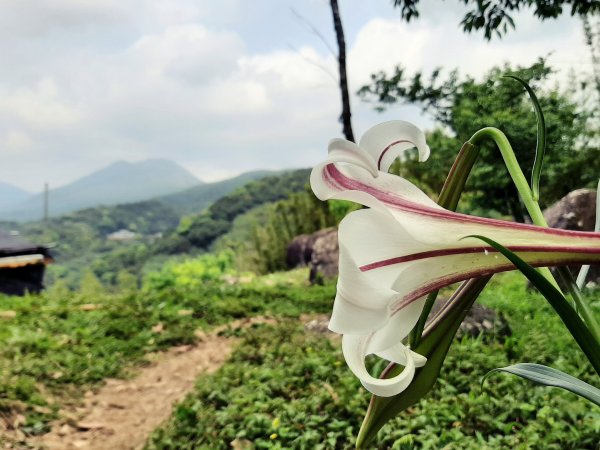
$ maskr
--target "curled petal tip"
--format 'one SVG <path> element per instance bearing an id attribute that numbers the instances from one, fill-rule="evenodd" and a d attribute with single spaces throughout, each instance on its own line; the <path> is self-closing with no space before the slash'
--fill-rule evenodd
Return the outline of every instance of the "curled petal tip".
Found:
<path id="1" fill-rule="evenodd" d="M 406 347 L 401 344 L 397 344 L 396 350 L 402 352 L 404 361 L 406 362 L 404 370 L 398 375 L 392 378 L 380 379 L 373 377 L 367 370 L 365 366 L 365 357 L 369 354 L 368 345 L 368 339 L 364 336 L 348 335 L 344 335 L 342 342 L 342 348 L 347 364 L 352 371 L 359 379 L 364 387 L 372 393 L 382 397 L 388 397 L 396 395 L 405 390 L 410 384 L 414 376 L 416 367 L 412 352 Z"/>
<path id="2" fill-rule="evenodd" d="M 417 147 L 419 155 L 419 162 L 424 162 L 429 158 L 431 151 L 429 146 L 427 144 Z"/>
<path id="3" fill-rule="evenodd" d="M 408 122 L 397 120 L 382 123 L 370 128 L 363 136 L 360 141 L 359 146 L 368 152 L 377 163 L 379 170 L 386 172 L 397 157 L 402 157 L 405 152 L 412 148 L 417 148 L 419 155 L 419 161 L 425 161 L 429 157 L 430 151 L 429 147 L 427 146 L 424 133 L 416 126 Z"/>

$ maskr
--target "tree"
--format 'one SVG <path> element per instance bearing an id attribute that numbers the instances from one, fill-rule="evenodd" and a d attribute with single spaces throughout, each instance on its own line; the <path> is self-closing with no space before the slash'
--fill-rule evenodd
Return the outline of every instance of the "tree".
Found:
<path id="1" fill-rule="evenodd" d="M 600 1 L 596 0 L 468 0 L 461 0 L 466 6 L 472 8 L 466 13 L 461 22 L 464 31 L 470 32 L 482 29 L 487 40 L 491 39 L 493 35 L 500 37 L 508 32 L 509 27 L 514 29 L 515 25 L 511 13 L 516 12 L 524 8 L 531 7 L 534 11 L 534 15 L 541 20 L 556 18 L 561 15 L 566 7 L 570 7 L 570 14 L 583 16 L 600 12 Z M 419 0 L 393 0 L 394 6 L 400 9 L 401 18 L 408 21 L 419 16 Z"/>
<path id="2" fill-rule="evenodd" d="M 520 84 L 501 75 L 511 73 L 527 80 L 535 88 L 546 117 L 547 129 L 547 149 L 541 186 L 541 200 L 547 204 L 558 199 L 575 187 L 594 186 L 600 171 L 600 149 L 590 143 L 591 139 L 586 130 L 587 114 L 568 96 L 555 89 L 542 90 L 540 86 L 552 72 L 543 59 L 529 67 L 496 67 L 490 71 L 481 83 L 470 77 L 462 77 L 454 70 L 442 81 L 442 71 L 437 70 L 428 78 L 419 73 L 408 79 L 401 67 L 397 67 L 391 76 L 381 73 L 374 75 L 372 84 L 362 87 L 358 95 L 375 102 L 380 109 L 401 102 L 417 104 L 444 127 L 430 134 L 429 141 L 433 151 L 429 162 L 419 165 L 415 157 L 397 165 L 395 170 L 425 186 L 432 193 L 437 192 L 462 143 L 468 140 L 475 131 L 486 126 L 494 126 L 504 131 L 511 142 L 523 169 L 528 175 L 533 164 L 536 141 L 536 118 L 528 98 Z M 494 210 L 501 214 L 511 214 L 516 220 L 523 221 L 524 215 L 517 193 L 510 179 L 498 150 L 490 142 L 482 146 L 480 157 L 467 184 L 470 207 L 476 209 Z"/>
<path id="3" fill-rule="evenodd" d="M 338 47 L 338 53 L 337 57 L 338 61 L 339 82 L 342 104 L 342 112 L 340 118 L 343 128 L 343 132 L 346 139 L 350 141 L 354 141 L 354 137 L 351 122 L 351 113 L 346 68 L 346 47 L 344 33 L 337 0 L 330 0 L 330 3 L 333 19 L 334 28 Z"/>

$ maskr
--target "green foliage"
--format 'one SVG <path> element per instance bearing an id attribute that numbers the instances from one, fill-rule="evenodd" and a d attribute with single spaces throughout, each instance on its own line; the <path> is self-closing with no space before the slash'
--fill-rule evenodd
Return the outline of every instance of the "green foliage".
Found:
<path id="1" fill-rule="evenodd" d="M 588 135 L 586 125 L 588 117 L 569 96 L 554 89 L 541 89 L 551 72 L 545 61 L 541 60 L 529 67 L 512 68 L 508 66 L 492 69 L 481 83 L 469 77 L 460 79 L 457 72 L 452 72 L 445 81 L 440 81 L 441 71 L 435 70 L 428 81 L 419 73 L 409 80 L 400 66 L 390 77 L 384 73 L 373 75 L 373 83 L 360 89 L 361 96 L 375 101 L 381 107 L 404 101 L 418 104 L 453 134 L 436 129 L 429 137 L 432 154 L 426 164 L 418 164 L 414 156 L 394 170 L 421 184 L 430 192 L 437 192 L 462 143 L 468 140 L 475 131 L 486 126 L 495 126 L 506 134 L 527 177 L 531 174 L 536 149 L 536 117 L 521 85 L 501 76 L 510 73 L 526 80 L 534 87 L 545 115 L 547 127 L 547 149 L 541 183 L 540 197 L 545 206 L 559 199 L 574 188 L 594 186 L 600 171 L 600 147 L 592 144 L 592 136 Z M 510 215 L 522 222 L 524 214 L 515 189 L 509 177 L 499 152 L 491 143 L 484 143 L 478 160 L 467 184 L 469 207 L 475 210 L 493 210 L 502 215 Z"/>
<path id="2" fill-rule="evenodd" d="M 268 273 L 287 269 L 286 253 L 288 244 L 298 235 L 312 233 L 324 228 L 337 225 L 348 211 L 358 208 L 356 204 L 344 201 L 322 202 L 317 199 L 311 191 L 291 194 L 287 199 L 259 206 L 236 218 L 230 231 L 219 239 L 215 244 L 216 249 L 232 249 L 235 254 L 235 261 L 237 269 L 259 273 Z"/>
<path id="3" fill-rule="evenodd" d="M 266 175 L 261 171 L 248 173 L 227 182 L 199 186 L 188 191 L 151 201 L 82 210 L 43 222 L 33 222 L 22 224 L 7 222 L 0 224 L 2 228 L 20 231 L 22 235 L 34 242 L 42 244 L 55 243 L 52 253 L 56 262 L 47 269 L 46 284 L 50 286 L 62 279 L 70 289 L 78 289 L 85 269 L 91 271 L 103 285 L 117 287 L 119 274 L 127 273 L 137 278 L 133 284 L 140 283 L 139 274 L 145 271 L 145 267 L 163 260 L 165 255 L 199 253 L 207 250 L 216 238 L 228 232 L 235 218 L 258 205 L 286 198 L 292 193 L 304 190 L 308 177 L 308 170 L 298 170 L 253 181 L 220 199 L 205 211 L 196 215 L 180 217 L 177 211 L 189 204 L 198 205 L 200 201 L 208 202 L 221 193 L 229 192 L 242 183 Z M 132 241 L 109 241 L 106 235 L 122 229 L 132 230 L 139 235 Z M 175 209 L 164 202 L 172 201 Z"/>
<path id="4" fill-rule="evenodd" d="M 372 448 L 411 449 L 490 449 L 506 448 L 551 450 L 597 448 L 600 425 L 600 410 L 590 408 L 589 403 L 568 393 L 531 388 L 516 379 L 498 377 L 488 380 L 484 392 L 477 389 L 481 379 L 490 368 L 506 365 L 515 360 L 532 360 L 553 365 L 586 380 L 592 381 L 594 374 L 590 366 L 582 364 L 581 354 L 573 349 L 574 343 L 540 295 L 526 291 L 522 278 L 516 274 L 507 274 L 493 281 L 480 299 L 484 304 L 498 308 L 508 319 L 514 335 L 504 339 L 463 338 L 452 346 L 438 383 L 427 397 L 387 425 Z M 332 344 L 329 337 L 312 333 L 293 323 L 285 323 L 275 327 L 265 326 L 250 330 L 244 334 L 244 341 L 230 360 L 216 374 L 200 378 L 195 392 L 179 405 L 169 423 L 156 431 L 147 445 L 147 449 L 228 449 L 234 440 L 251 448 L 354 449 L 354 440 L 367 405 L 368 394 L 345 366 L 338 340 Z"/>
<path id="5" fill-rule="evenodd" d="M 233 273 L 233 253 L 230 251 L 224 251 L 217 254 L 206 254 L 192 259 L 188 259 L 181 261 L 171 261 L 166 263 L 160 271 L 147 274 L 144 280 L 144 288 L 147 290 L 159 290 L 178 286 L 188 288 L 198 288 L 209 282 L 220 282 L 223 275 Z"/>
<path id="6" fill-rule="evenodd" d="M 62 400 L 71 402 L 88 389 L 108 377 L 123 376 L 128 368 L 144 362 L 144 355 L 173 345 L 192 343 L 197 339 L 193 331 L 229 322 L 233 319 L 258 315 L 297 317 L 302 313 L 316 311 L 324 312 L 329 309 L 334 290 L 334 285 L 320 286 L 309 290 L 305 287 L 307 275 L 304 270 L 301 284 L 297 283 L 298 276 L 281 276 L 266 283 L 259 279 L 246 284 L 204 283 L 188 282 L 184 270 L 190 267 L 185 263 L 171 273 L 181 284 L 166 282 L 162 289 L 129 290 L 116 293 L 107 292 L 98 287 L 98 281 L 88 274 L 80 292 L 71 292 L 58 283 L 42 295 L 19 297 L 0 296 L 0 309 L 15 311 L 15 318 L 1 318 L 0 337 L 0 412 L 23 411 L 27 418 L 24 432 L 41 433 L 48 429 L 48 422 L 54 418 Z M 223 267 L 230 263 L 230 259 L 222 255 L 212 260 Z M 192 310 L 192 314 L 181 315 L 180 310 Z M 162 324 L 161 331 L 152 330 L 158 324 Z"/>
<path id="7" fill-rule="evenodd" d="M 504 372 L 519 376 L 542 386 L 557 387 L 570 391 L 592 402 L 600 407 L 600 389 L 593 386 L 567 374 L 547 366 L 529 363 L 518 363 L 513 365 L 494 369 L 487 374 L 486 378 L 493 373 L 500 372 Z"/>
<path id="8" fill-rule="evenodd" d="M 53 244 L 51 251 L 56 263 L 48 267 L 46 284 L 51 285 L 58 280 L 64 280 L 70 288 L 76 289 L 79 285 L 85 269 L 89 269 L 105 284 L 116 284 L 119 271 L 126 270 L 132 273 L 137 273 L 152 255 L 150 249 L 160 234 L 176 227 L 179 217 L 169 206 L 157 201 L 147 201 L 115 206 L 104 206 L 82 210 L 51 219 L 46 222 L 31 222 L 22 224 L 10 223 L 0 224 L 0 228 L 17 230 L 26 238 L 38 244 Z M 138 233 L 138 238 L 129 242 L 116 242 L 107 240 L 108 234 L 125 228 Z"/>
<path id="9" fill-rule="evenodd" d="M 180 192 L 159 197 L 158 200 L 172 207 L 180 215 L 196 213 L 205 209 L 212 203 L 224 196 L 229 194 L 236 189 L 254 180 L 269 176 L 273 176 L 277 174 L 273 172 L 260 170 L 244 173 L 236 177 L 217 182 L 202 184 Z"/>
<path id="10" fill-rule="evenodd" d="M 289 322 L 276 327 L 265 326 L 246 331 L 244 341 L 226 365 L 216 375 L 200 378 L 195 394 L 176 407 L 171 421 L 165 428 L 158 430 L 150 440 L 147 449 L 229 449 L 233 440 L 248 441 L 252 448 L 260 449 L 269 448 L 347 448 L 353 437 L 356 423 L 364 409 L 363 395 L 353 375 L 347 370 L 338 345 L 319 335 L 305 334 L 297 323 Z"/>
<path id="11" fill-rule="evenodd" d="M 568 6 L 572 16 L 578 15 L 583 16 L 587 14 L 592 15 L 600 10 L 600 2 L 593 0 L 555 0 L 550 2 L 543 0 L 498 0 L 494 1 L 470 0 L 463 0 L 459 2 L 471 7 L 460 21 L 464 31 L 469 33 L 473 31 L 483 30 L 485 39 L 490 40 L 492 36 L 501 37 L 507 33 L 509 28 L 516 28 L 511 14 L 527 8 L 532 8 L 535 16 L 541 21 L 559 17 Z M 419 16 L 418 0 L 393 0 L 393 4 L 401 10 L 401 17 L 407 21 Z"/>
<path id="12" fill-rule="evenodd" d="M 183 218 L 176 232 L 170 234 L 157 243 L 156 253 L 175 254 L 185 252 L 195 249 L 208 250 L 216 239 L 229 231 L 235 218 L 259 205 L 287 198 L 292 193 L 302 191 L 308 181 L 309 169 L 303 169 L 276 176 L 270 176 L 251 182 L 218 200 L 200 214 Z"/>

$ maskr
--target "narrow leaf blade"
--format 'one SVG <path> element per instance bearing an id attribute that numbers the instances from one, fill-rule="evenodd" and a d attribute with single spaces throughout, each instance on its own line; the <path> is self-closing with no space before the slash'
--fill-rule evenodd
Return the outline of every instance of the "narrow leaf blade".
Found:
<path id="1" fill-rule="evenodd" d="M 480 239 L 493 247 L 502 254 L 520 271 L 521 271 L 542 294 L 557 313 L 592 365 L 597 373 L 600 374 L 600 344 L 594 337 L 584 322 L 561 292 L 554 287 L 549 281 L 534 268 L 517 255 L 500 244 L 486 237 L 478 235 L 466 236 Z"/>
<path id="2" fill-rule="evenodd" d="M 520 363 L 510 366 L 494 369 L 486 374 L 482 382 L 493 373 L 500 372 L 506 372 L 545 386 L 556 387 L 569 391 L 586 399 L 600 406 L 600 389 L 597 388 L 577 378 L 556 369 L 544 365 L 529 363 Z"/>
<path id="3" fill-rule="evenodd" d="M 537 120 L 537 139 L 534 163 L 531 178 L 531 184 L 532 194 L 535 201 L 539 200 L 539 186 L 542 168 L 546 147 L 546 127 L 544 115 L 538 99 L 535 93 L 526 81 L 515 75 L 505 75 L 506 78 L 510 78 L 517 81 L 526 89 L 534 108 Z"/>

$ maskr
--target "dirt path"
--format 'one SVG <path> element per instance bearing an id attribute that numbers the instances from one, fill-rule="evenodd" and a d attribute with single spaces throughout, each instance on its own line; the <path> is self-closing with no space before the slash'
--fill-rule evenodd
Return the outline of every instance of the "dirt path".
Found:
<path id="1" fill-rule="evenodd" d="M 236 340 L 218 335 L 223 329 L 247 327 L 255 323 L 272 323 L 272 319 L 259 317 L 237 321 L 217 329 L 206 335 L 200 335 L 201 341 L 195 345 L 174 347 L 165 352 L 151 355 L 152 362 L 150 366 L 139 369 L 135 377 L 129 380 L 109 379 L 97 393 L 87 393 L 83 406 L 72 410 L 61 410 L 61 419 L 53 425 L 52 431 L 31 442 L 34 447 L 50 450 L 73 450 L 78 449 L 101 450 L 132 450 L 142 448 L 151 432 L 171 416 L 173 405 L 183 399 L 186 394 L 191 391 L 198 376 L 216 371 L 230 355 Z"/>

